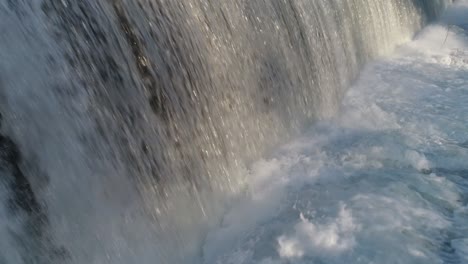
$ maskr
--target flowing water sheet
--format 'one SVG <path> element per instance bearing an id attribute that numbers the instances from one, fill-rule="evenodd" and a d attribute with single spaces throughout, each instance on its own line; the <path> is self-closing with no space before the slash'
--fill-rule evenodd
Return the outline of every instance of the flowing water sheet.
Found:
<path id="1" fill-rule="evenodd" d="M 453 26 L 444 45 L 445 27 L 428 27 L 416 41 L 400 49 L 399 54 L 369 66 L 341 103 L 347 90 L 366 64 L 391 53 L 395 47 L 409 41 L 426 25 L 436 20 L 453 0 L 33 0 L 0 0 L 0 264 L 152 264 L 316 262 L 391 262 L 392 257 L 428 262 L 440 260 L 461 261 L 467 245 L 462 235 L 464 219 L 464 157 L 467 144 L 464 109 L 465 73 L 463 29 Z M 308 134 L 267 157 L 280 144 L 293 139 L 313 124 Z M 465 16 L 461 3 L 456 9 L 452 24 Z"/>
<path id="2" fill-rule="evenodd" d="M 282 147 L 274 154 L 255 163 L 249 173 L 246 184 L 246 194 L 239 199 L 224 217 L 221 227 L 209 234 L 204 247 L 204 263 L 232 264 L 333 263 L 468 263 L 468 24 L 468 2 L 461 0 L 444 15 L 441 24 L 431 25 L 418 34 L 415 40 L 398 48 L 395 54 L 367 66 L 362 74 L 346 95 L 339 115 L 332 120 L 316 124 L 303 136 Z M 447 26 L 451 24 L 446 41 Z"/>

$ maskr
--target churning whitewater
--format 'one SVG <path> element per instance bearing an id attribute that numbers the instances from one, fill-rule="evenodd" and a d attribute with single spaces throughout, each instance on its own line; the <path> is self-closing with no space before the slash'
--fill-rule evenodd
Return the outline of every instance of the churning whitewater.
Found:
<path id="1" fill-rule="evenodd" d="M 468 263 L 468 119 L 466 102 L 468 98 L 467 1 L 443 0 L 99 0 L 0 0 L 0 264 L 202 264 L 385 263 Z"/>
<path id="2" fill-rule="evenodd" d="M 431 25 L 418 34 L 415 40 L 398 48 L 394 55 L 368 65 L 346 95 L 340 113 L 331 120 L 317 123 L 303 136 L 280 148 L 269 157 L 254 163 L 246 178 L 246 194 L 237 200 L 225 215 L 220 227 L 209 234 L 204 245 L 204 263 L 231 264 L 331 263 L 468 263 L 468 19 L 468 1 L 460 1 L 445 14 L 441 24 Z"/>

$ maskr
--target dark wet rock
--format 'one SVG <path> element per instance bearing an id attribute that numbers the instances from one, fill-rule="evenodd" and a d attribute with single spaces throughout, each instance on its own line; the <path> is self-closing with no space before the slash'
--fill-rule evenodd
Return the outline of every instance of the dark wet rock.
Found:
<path id="1" fill-rule="evenodd" d="M 8 137 L 0 134 L 0 168 L 5 171 L 8 171 L 12 178 L 7 180 L 15 197 L 12 200 L 13 206 L 11 207 L 23 210 L 29 214 L 33 214 L 41 211 L 41 207 L 35 196 L 30 184 L 28 180 L 20 169 L 21 157 L 19 150 L 15 143 Z M 0 115 L 0 127 L 2 124 L 2 115 Z"/>
<path id="2" fill-rule="evenodd" d="M 24 217 L 23 228 L 24 235 L 15 234 L 19 244 L 23 245 L 24 249 L 28 252 L 29 256 L 24 259 L 25 263 L 55 263 L 59 263 L 69 257 L 66 249 L 62 247 L 55 245 L 47 232 L 48 226 L 49 225 L 45 208 L 41 204 L 36 195 L 30 182 L 21 169 L 22 162 L 22 157 L 19 148 L 11 138 L 0 133 L 0 170 L 5 178 L 0 180 L 6 183 L 9 188 L 10 196 L 8 203 L 9 213 L 13 215 L 20 215 Z M 0 129 L 2 124 L 2 116 L 0 113 Z"/>

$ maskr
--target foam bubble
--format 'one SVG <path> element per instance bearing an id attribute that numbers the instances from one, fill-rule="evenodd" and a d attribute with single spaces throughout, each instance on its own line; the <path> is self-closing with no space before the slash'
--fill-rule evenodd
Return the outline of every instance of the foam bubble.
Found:
<path id="1" fill-rule="evenodd" d="M 355 243 L 353 233 L 360 228 L 354 221 L 351 212 L 346 208 L 344 204 L 341 204 L 338 217 L 329 223 L 323 224 L 315 224 L 304 216 L 301 212 L 300 217 L 300 222 L 295 226 L 293 235 L 283 235 L 278 238 L 278 253 L 283 258 L 300 258 L 306 255 L 313 254 L 313 255 L 330 254 L 338 254 L 344 251 L 352 249 Z"/>

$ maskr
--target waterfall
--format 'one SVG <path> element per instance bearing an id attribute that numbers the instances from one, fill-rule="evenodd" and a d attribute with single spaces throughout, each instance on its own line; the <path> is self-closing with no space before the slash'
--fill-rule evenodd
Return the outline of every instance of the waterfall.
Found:
<path id="1" fill-rule="evenodd" d="M 331 117 L 338 109 L 344 92 L 366 62 L 390 52 L 396 46 L 410 39 L 424 25 L 437 17 L 451 0 L 243 0 L 222 1 L 202 0 L 35 0 L 0 1 L 0 109 L 2 124 L 0 135 L 1 213 L 0 262 L 9 264 L 54 263 L 194 263 L 206 230 L 217 224 L 228 200 L 245 191 L 242 178 L 250 163 L 315 121 Z"/>

